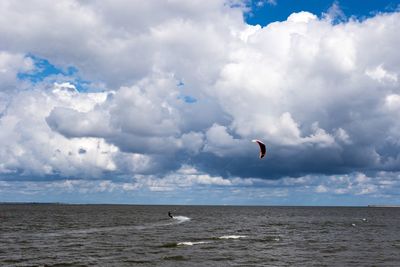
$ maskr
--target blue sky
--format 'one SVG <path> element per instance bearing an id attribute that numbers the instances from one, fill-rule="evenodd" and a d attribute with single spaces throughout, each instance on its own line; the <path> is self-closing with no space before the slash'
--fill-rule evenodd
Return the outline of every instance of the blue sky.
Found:
<path id="1" fill-rule="evenodd" d="M 63 69 L 52 64 L 47 59 L 38 57 L 32 54 L 27 54 L 26 58 L 32 61 L 34 67 L 34 71 L 22 71 L 17 73 L 18 80 L 23 81 L 28 81 L 31 83 L 35 84 L 43 82 L 47 79 L 54 82 L 67 81 L 74 85 L 78 91 L 82 92 L 90 90 L 90 82 L 82 79 L 81 77 L 77 76 L 79 70 L 73 66 L 69 66 Z"/>
<path id="2" fill-rule="evenodd" d="M 289 0 L 278 0 L 270 1 L 264 0 L 266 1 L 251 1 L 250 10 L 245 16 L 246 22 L 253 25 L 258 24 L 264 26 L 272 22 L 286 20 L 289 15 L 295 12 L 308 11 L 320 17 L 329 12 L 330 8 L 335 4 L 339 6 L 346 19 L 354 18 L 353 19 L 363 20 L 382 12 L 393 12 L 398 9 L 399 1 L 387 0 L 374 0 L 364 1 L 360 0 L 346 1 L 318 0 L 295 1 Z"/>
<path id="3" fill-rule="evenodd" d="M 400 25 L 399 1 L 242 1 L 228 4 L 223 0 L 206 2 L 198 0 L 188 5 L 185 1 L 145 5 L 139 1 L 105 1 L 98 3 L 59 1 L 39 4 L 8 1 L 0 11 L 0 35 L 4 41 L 0 48 L 0 201 L 28 202 L 260 205 L 344 205 L 399 204 L 400 174 L 400 126 L 398 116 L 400 109 L 400 77 L 397 29 Z M 251 139 L 261 139 L 267 144 L 267 157 L 259 160 L 257 147 Z M 24 9 L 30 10 L 30 20 L 25 17 Z"/>

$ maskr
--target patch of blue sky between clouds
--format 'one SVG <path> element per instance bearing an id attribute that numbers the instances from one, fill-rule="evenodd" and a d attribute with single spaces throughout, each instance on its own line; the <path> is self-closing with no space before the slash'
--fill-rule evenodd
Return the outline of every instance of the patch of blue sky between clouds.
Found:
<path id="1" fill-rule="evenodd" d="M 185 102 L 190 104 L 198 102 L 197 101 L 197 99 L 191 96 L 187 95 L 183 96 L 182 98 Z"/>
<path id="2" fill-rule="evenodd" d="M 188 95 L 186 95 L 182 94 L 177 97 L 177 98 L 184 101 L 184 102 L 188 104 L 192 104 L 197 102 L 197 99 L 195 97 Z M 180 88 L 184 88 L 185 85 L 183 81 L 180 80 L 176 85 L 176 86 Z"/>
<path id="3" fill-rule="evenodd" d="M 27 55 L 33 62 L 35 67 L 33 71 L 24 72 L 20 72 L 17 74 L 17 78 L 22 81 L 28 81 L 35 84 L 45 81 L 52 82 L 57 82 L 61 80 L 64 82 L 69 82 L 74 85 L 76 89 L 80 92 L 86 92 L 90 86 L 91 82 L 83 79 L 78 75 L 78 69 L 73 66 L 70 66 L 65 69 L 63 69 L 54 65 L 48 60 L 44 58 L 41 58 L 32 54 Z"/>
<path id="4" fill-rule="evenodd" d="M 177 99 L 182 100 L 186 103 L 189 104 L 193 104 L 197 102 L 198 100 L 196 98 L 189 95 L 181 95 L 177 97 Z"/>
<path id="5" fill-rule="evenodd" d="M 244 19 L 248 24 L 265 26 L 273 22 L 286 20 L 290 14 L 298 12 L 305 11 L 312 13 L 322 18 L 331 12 L 335 12 L 334 8 L 339 8 L 341 12 L 332 15 L 340 15 L 339 17 L 335 17 L 331 22 L 334 24 L 351 19 L 362 20 L 372 17 L 379 13 L 387 13 L 399 11 L 400 7 L 400 0 L 379 0 L 362 1 L 361 5 L 359 0 L 309 0 L 305 1 L 301 0 L 251 0 L 247 2 L 247 12 L 244 12 Z"/>

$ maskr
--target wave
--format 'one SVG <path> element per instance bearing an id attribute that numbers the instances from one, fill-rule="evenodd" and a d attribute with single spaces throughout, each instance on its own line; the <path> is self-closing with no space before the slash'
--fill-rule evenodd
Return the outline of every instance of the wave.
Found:
<path id="1" fill-rule="evenodd" d="M 219 241 L 216 240 L 234 239 L 238 239 L 247 237 L 248 236 L 240 235 L 225 235 L 215 238 L 208 239 L 208 241 L 190 241 L 178 242 L 168 243 L 161 245 L 161 247 L 166 248 L 170 248 L 182 246 L 191 246 L 205 244 L 209 244 L 214 243 Z"/>
<path id="2" fill-rule="evenodd" d="M 183 223 L 191 220 L 191 218 L 184 216 L 173 216 L 172 221 L 171 219 L 167 219 L 160 222 L 147 224 L 134 227 L 139 230 L 140 230 L 152 228 L 162 227 L 174 225 Z"/>
<path id="3" fill-rule="evenodd" d="M 199 241 L 197 242 L 181 242 L 177 243 L 177 246 L 191 246 L 201 244 L 206 244 L 211 242 L 203 241 Z"/>
<path id="4" fill-rule="evenodd" d="M 191 218 L 184 216 L 173 216 L 173 219 L 177 221 L 179 223 L 181 223 L 191 220 Z"/>
<path id="5" fill-rule="evenodd" d="M 184 242 L 178 242 L 166 243 L 160 246 L 160 247 L 165 248 L 174 248 L 180 246 L 191 246 L 196 245 L 212 243 L 209 241 L 198 241 L 196 242 L 186 241 Z"/>
<path id="6" fill-rule="evenodd" d="M 244 238 L 247 236 L 243 235 L 226 235 L 218 237 L 218 239 L 235 239 Z"/>

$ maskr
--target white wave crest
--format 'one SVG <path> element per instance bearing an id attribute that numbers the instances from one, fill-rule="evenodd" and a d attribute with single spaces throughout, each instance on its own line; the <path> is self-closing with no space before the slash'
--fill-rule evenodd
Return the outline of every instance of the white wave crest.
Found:
<path id="1" fill-rule="evenodd" d="M 181 246 L 191 246 L 201 244 L 206 244 L 211 242 L 200 241 L 198 242 L 180 242 L 176 245 Z"/>
<path id="2" fill-rule="evenodd" d="M 225 235 L 218 238 L 221 239 L 235 239 L 244 238 L 247 236 L 241 235 Z"/>
<path id="3" fill-rule="evenodd" d="M 178 221 L 178 223 L 180 223 L 185 222 L 190 220 L 190 218 L 185 216 L 173 216 L 173 219 Z"/>

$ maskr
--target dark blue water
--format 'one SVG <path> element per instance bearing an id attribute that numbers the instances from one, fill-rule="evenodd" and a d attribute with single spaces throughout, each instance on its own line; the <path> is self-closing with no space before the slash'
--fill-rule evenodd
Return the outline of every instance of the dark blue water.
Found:
<path id="1" fill-rule="evenodd" d="M 171 206 L 96 205 L 0 205 L 0 266 L 400 266 L 400 208 L 347 208 L 325 207 L 241 207 Z M 175 216 L 174 220 L 168 217 L 168 211 L 172 211 Z"/>

